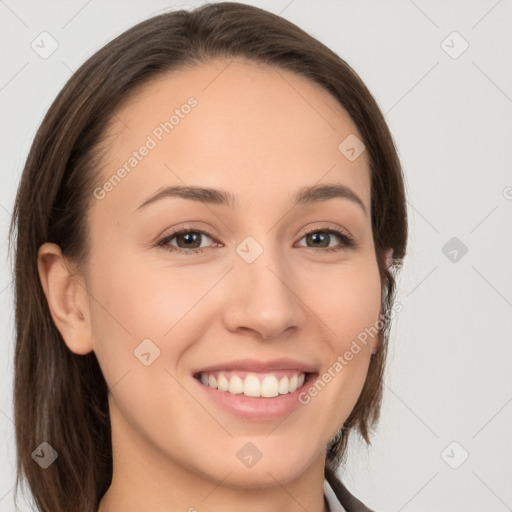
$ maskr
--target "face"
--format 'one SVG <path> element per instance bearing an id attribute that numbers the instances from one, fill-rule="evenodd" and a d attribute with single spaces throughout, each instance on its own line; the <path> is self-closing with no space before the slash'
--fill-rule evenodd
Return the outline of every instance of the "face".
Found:
<path id="1" fill-rule="evenodd" d="M 147 466 L 180 467 L 216 482 L 228 475 L 230 484 L 256 488 L 269 483 L 268 472 L 280 482 L 288 481 L 325 456 L 325 446 L 349 415 L 363 387 L 376 337 L 354 350 L 354 339 L 379 319 L 381 286 L 372 236 L 369 163 L 365 151 L 354 161 L 337 148 L 348 135 L 363 139 L 348 115 L 327 92 L 294 73 L 243 62 L 218 61 L 163 76 L 143 88 L 118 111 L 108 132 L 108 149 L 101 172 L 104 179 L 92 196 L 88 226 L 92 244 L 86 274 L 93 348 L 108 384 L 115 453 Z M 171 187 L 195 187 L 194 191 L 162 192 Z M 315 193 L 308 187 L 339 186 Z"/>

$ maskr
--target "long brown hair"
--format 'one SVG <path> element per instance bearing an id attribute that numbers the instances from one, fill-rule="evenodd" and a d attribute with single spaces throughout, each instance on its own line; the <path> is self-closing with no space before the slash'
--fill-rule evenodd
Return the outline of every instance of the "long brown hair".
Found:
<path id="1" fill-rule="evenodd" d="M 259 8 L 236 3 L 226 2 L 201 7 L 191 11 L 180 10 L 159 15 L 138 24 L 117 37 L 88 59 L 72 76 L 50 107 L 37 133 L 26 162 L 17 193 L 9 234 L 10 249 L 16 229 L 15 254 L 15 318 L 14 407 L 17 460 L 16 495 L 25 478 L 40 510 L 44 512 L 85 511 L 96 512 L 101 498 L 110 485 L 113 467 L 110 422 L 107 396 L 109 391 L 94 352 L 79 356 L 68 349 L 52 320 L 37 270 L 38 249 L 45 241 L 58 244 L 64 254 L 80 268 L 90 254 L 85 224 L 102 154 L 101 144 L 105 129 L 123 100 L 159 74 L 218 58 L 243 58 L 294 72 L 307 78 L 331 93 L 348 113 L 362 136 L 370 162 L 372 231 L 382 284 L 382 314 L 387 320 L 379 335 L 383 346 L 371 360 L 365 384 L 354 408 L 337 437 L 326 448 L 326 464 L 335 469 L 342 462 L 350 432 L 358 431 L 367 443 L 379 417 L 389 328 L 389 313 L 394 304 L 395 276 L 405 255 L 407 236 L 406 203 L 402 171 L 393 140 L 379 107 L 366 86 L 348 64 L 327 47 L 287 20 Z M 33 461 L 32 452 L 44 441 L 57 451 L 58 459 L 45 470 Z M 393 266 L 388 270 L 383 260 L 386 247 L 394 250 Z"/>

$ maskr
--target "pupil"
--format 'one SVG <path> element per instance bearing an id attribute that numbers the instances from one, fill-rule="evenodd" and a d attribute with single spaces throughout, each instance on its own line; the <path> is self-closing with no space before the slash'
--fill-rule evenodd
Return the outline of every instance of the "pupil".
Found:
<path id="1" fill-rule="evenodd" d="M 321 240 L 319 241 L 324 241 L 327 239 L 328 235 L 324 233 L 320 234 L 316 233 L 314 233 L 309 236 L 316 242 L 319 238 Z"/>
<path id="2" fill-rule="evenodd" d="M 197 234 L 191 233 L 186 233 L 182 235 L 185 239 L 186 245 L 188 245 L 190 247 L 191 244 L 187 243 L 190 242 L 194 243 L 193 242 L 195 241 L 193 240 L 198 238 Z M 195 240 L 196 242 L 198 241 L 196 240 Z"/>

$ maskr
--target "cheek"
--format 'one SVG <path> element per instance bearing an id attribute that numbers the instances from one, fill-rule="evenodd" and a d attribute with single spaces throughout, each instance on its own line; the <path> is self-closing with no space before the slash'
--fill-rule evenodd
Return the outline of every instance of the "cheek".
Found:
<path id="1" fill-rule="evenodd" d="M 162 338 L 194 305 L 203 289 L 207 289 L 207 285 L 202 286 L 199 279 L 191 279 L 189 273 L 181 272 L 178 268 L 170 269 L 153 269 L 134 258 L 117 259 L 114 265 L 102 265 L 92 285 L 100 306 L 99 311 L 101 319 L 125 337 L 128 333 L 133 341 L 150 337 Z"/>
<path id="2" fill-rule="evenodd" d="M 204 275 L 190 267 L 186 268 L 151 266 L 136 257 L 117 258 L 114 264 L 99 264 L 100 261 L 115 261 L 101 254 L 93 263 L 91 285 L 91 315 L 94 349 L 108 383 L 115 382 L 129 370 L 138 370 L 142 365 L 136 354 L 140 346 L 148 346 L 152 353 L 160 355 L 150 367 L 165 365 L 170 369 L 177 366 L 181 356 L 199 333 L 201 318 L 208 313 L 205 309 L 207 301 L 200 300 L 218 279 L 216 275 Z"/>
<path id="3" fill-rule="evenodd" d="M 322 399 L 316 402 L 316 406 L 320 407 L 320 402 L 329 403 L 336 413 L 332 420 L 331 428 L 334 433 L 338 426 L 347 418 L 354 406 L 362 390 L 367 374 L 371 353 L 377 341 L 379 315 L 381 306 L 381 284 L 377 266 L 375 262 L 373 265 L 347 267 L 339 270 L 334 277 L 316 282 L 319 284 L 324 283 L 324 294 L 316 293 L 318 299 L 314 310 L 325 326 L 329 333 L 322 347 L 325 357 L 323 367 L 314 389 L 310 388 L 312 397 L 322 395 Z"/>
<path id="4" fill-rule="evenodd" d="M 316 287 L 309 292 L 310 301 L 314 304 L 312 308 L 324 324 L 330 333 L 331 347 L 338 355 L 348 350 L 354 340 L 364 340 L 366 335 L 366 340 L 369 347 L 373 339 L 369 333 L 376 334 L 372 329 L 378 321 L 381 308 L 381 282 L 376 263 L 373 264 L 346 266 L 319 278 L 319 274 L 311 275 L 311 282 L 316 282 Z M 368 348 L 364 343 L 359 343 L 363 349 Z"/>

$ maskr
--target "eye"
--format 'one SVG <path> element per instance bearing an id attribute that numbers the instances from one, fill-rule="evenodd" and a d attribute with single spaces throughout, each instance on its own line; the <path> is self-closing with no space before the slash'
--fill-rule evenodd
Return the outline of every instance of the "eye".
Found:
<path id="1" fill-rule="evenodd" d="M 157 246 L 162 247 L 172 252 L 181 252 L 188 255 L 202 252 L 205 247 L 200 243 L 206 238 L 212 239 L 210 235 L 203 231 L 192 229 L 180 229 L 166 236 L 157 242 Z M 176 245 L 169 243 L 174 240 L 176 238 Z"/>
<path id="2" fill-rule="evenodd" d="M 213 244 L 202 245 L 205 239 L 213 240 L 213 236 L 204 231 L 191 228 L 184 228 L 173 231 L 158 241 L 156 245 L 170 251 L 190 255 L 204 252 L 204 249 L 222 245 L 215 241 Z M 328 227 L 324 227 L 320 228 L 316 227 L 309 230 L 306 233 L 300 240 L 306 239 L 306 243 L 313 244 L 306 247 L 315 251 L 328 252 L 336 252 L 348 248 L 356 248 L 356 243 L 353 237 L 340 228 Z M 340 241 L 332 247 L 331 243 L 336 241 L 337 238 Z M 298 247 L 304 247 L 302 244 Z"/>
<path id="3" fill-rule="evenodd" d="M 313 245 L 312 249 L 327 252 L 336 252 L 341 250 L 344 248 L 353 248 L 356 246 L 354 238 L 343 230 L 336 228 L 314 228 L 307 231 L 306 235 L 302 238 Z M 340 246 L 340 244 L 333 246 L 329 245 L 337 238 L 342 241 Z"/>

